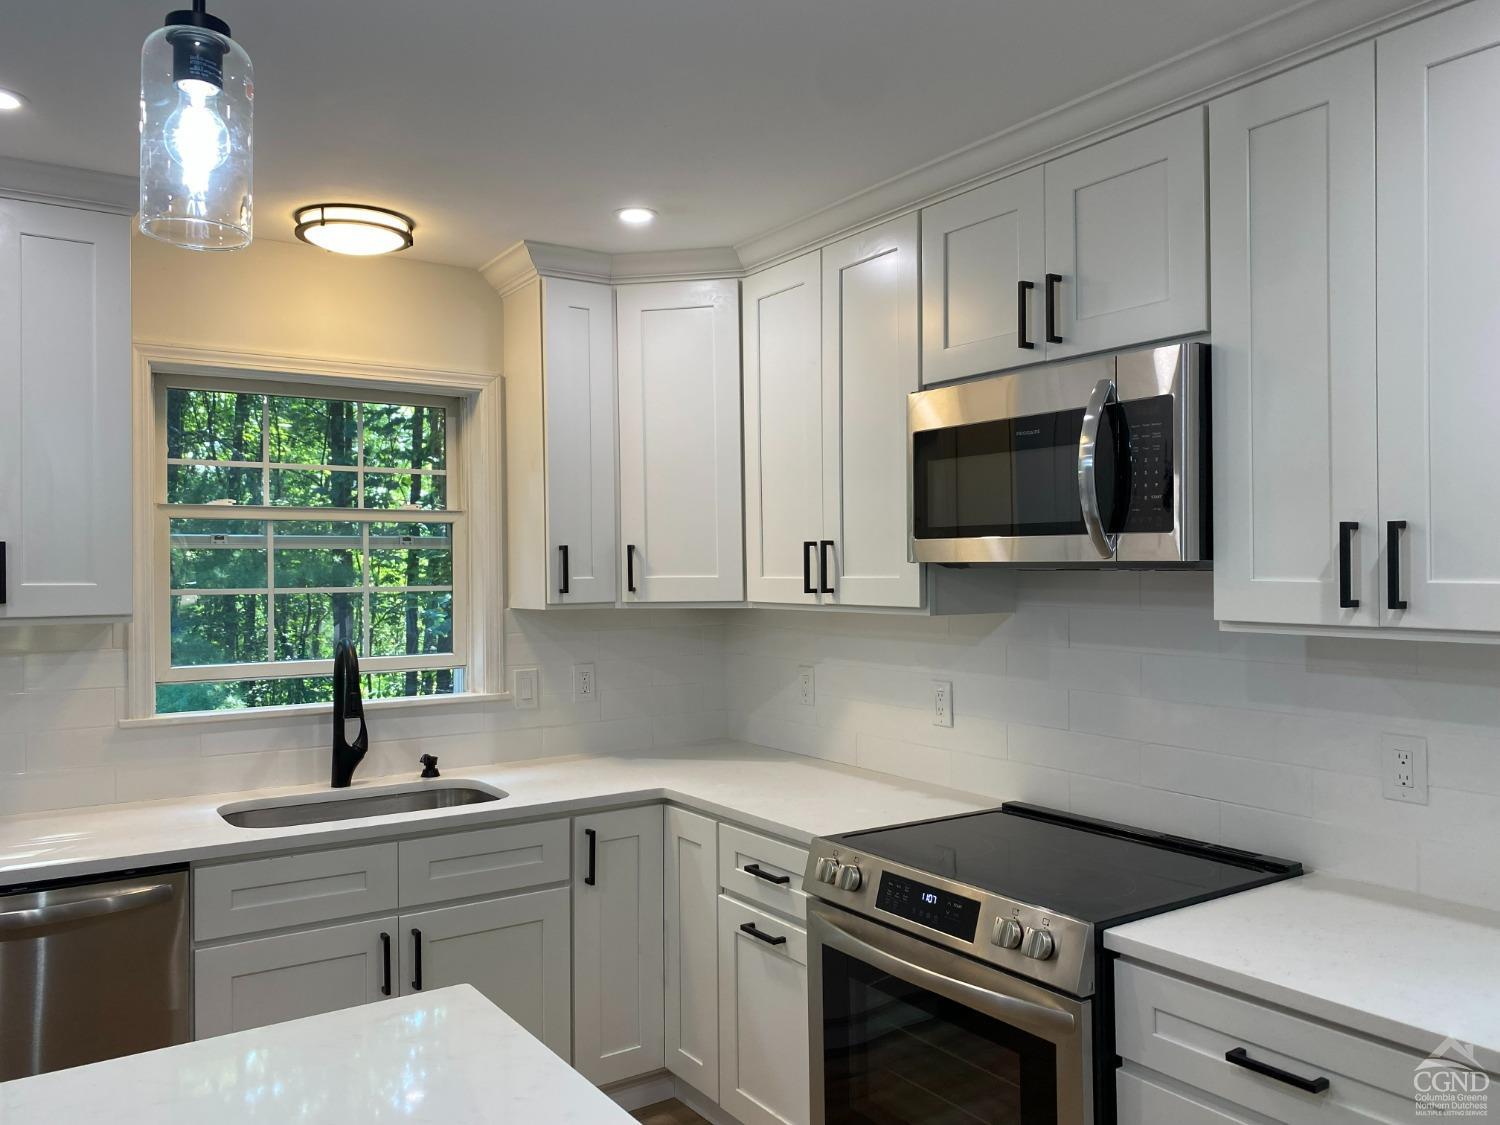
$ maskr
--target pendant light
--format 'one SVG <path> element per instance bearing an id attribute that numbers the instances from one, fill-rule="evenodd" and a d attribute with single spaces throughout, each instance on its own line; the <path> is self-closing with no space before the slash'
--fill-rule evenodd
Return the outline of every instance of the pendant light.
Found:
<path id="1" fill-rule="evenodd" d="M 164 26 L 147 37 L 142 50 L 139 227 L 145 235 L 194 250 L 235 250 L 250 244 L 253 230 L 251 156 L 253 93 L 253 69 L 248 55 L 230 36 L 229 24 L 206 12 L 206 0 L 194 0 L 192 9 L 169 12 Z"/>

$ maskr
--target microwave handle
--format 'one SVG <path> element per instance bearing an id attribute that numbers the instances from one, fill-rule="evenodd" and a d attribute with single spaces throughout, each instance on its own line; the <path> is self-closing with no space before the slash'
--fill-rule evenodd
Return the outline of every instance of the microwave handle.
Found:
<path id="1" fill-rule="evenodd" d="M 1080 433 L 1077 471 L 1082 515 L 1088 534 L 1101 558 L 1110 559 L 1115 555 L 1117 536 L 1106 531 L 1099 508 L 1096 481 L 1096 466 L 1099 429 L 1106 407 L 1117 397 L 1114 379 L 1103 379 L 1096 384 L 1085 412 Z"/>

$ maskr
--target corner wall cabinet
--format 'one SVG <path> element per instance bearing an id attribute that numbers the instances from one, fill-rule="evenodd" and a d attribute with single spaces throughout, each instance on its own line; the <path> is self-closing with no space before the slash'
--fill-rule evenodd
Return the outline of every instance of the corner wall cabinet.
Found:
<path id="1" fill-rule="evenodd" d="M 0 482 L 0 620 L 76 617 L 128 617 L 132 610 L 132 434 L 129 217 L 0 197 Z"/>

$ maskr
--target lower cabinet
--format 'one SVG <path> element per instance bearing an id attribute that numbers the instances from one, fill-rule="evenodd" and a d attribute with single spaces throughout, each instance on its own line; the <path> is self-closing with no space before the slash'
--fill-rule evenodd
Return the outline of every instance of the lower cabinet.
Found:
<path id="1" fill-rule="evenodd" d="M 665 1021 L 666 1065 L 671 1072 L 711 1099 L 717 1100 L 719 1075 L 718 948 L 715 922 L 719 881 L 716 857 L 719 826 L 712 819 L 673 806 L 665 811 Z"/>
<path id="2" fill-rule="evenodd" d="M 807 1125 L 810 1119 L 807 945 L 806 930 L 773 914 L 721 895 L 718 901 L 720 1061 L 719 1105 L 745 1125 Z"/>

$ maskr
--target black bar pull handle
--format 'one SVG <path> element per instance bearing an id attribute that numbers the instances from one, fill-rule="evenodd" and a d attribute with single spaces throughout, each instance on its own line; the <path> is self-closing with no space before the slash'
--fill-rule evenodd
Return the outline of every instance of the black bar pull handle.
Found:
<path id="1" fill-rule="evenodd" d="M 1323 1076 L 1307 1079 L 1278 1067 L 1250 1058 L 1246 1049 L 1241 1046 L 1227 1052 L 1225 1058 L 1227 1062 L 1270 1078 L 1308 1093 L 1322 1093 L 1327 1091 L 1330 1085 L 1328 1077 Z"/>
<path id="2" fill-rule="evenodd" d="M 1050 343 L 1063 343 L 1063 337 L 1056 332 L 1056 310 L 1058 287 L 1063 279 L 1060 274 L 1048 273 L 1045 277 L 1046 288 L 1045 321 L 1045 329 L 1046 341 Z"/>
<path id="3" fill-rule="evenodd" d="M 565 544 L 559 546 L 560 558 L 560 578 L 559 595 L 567 595 L 570 591 L 569 546 Z"/>
<path id="4" fill-rule="evenodd" d="M 830 582 L 832 567 L 828 552 L 836 546 L 833 540 L 823 540 L 820 545 L 819 552 L 819 593 L 832 594 L 836 591 Z"/>
<path id="5" fill-rule="evenodd" d="M 0 541 L 0 605 L 5 605 L 7 601 L 6 560 L 6 545 L 5 541 Z"/>
<path id="6" fill-rule="evenodd" d="M 1406 520 L 1395 520 L 1387 522 L 1387 547 L 1388 609 L 1393 610 L 1406 610 L 1409 603 L 1401 598 L 1401 562 L 1400 553 L 1402 536 L 1408 525 Z"/>
<path id="7" fill-rule="evenodd" d="M 817 548 L 817 541 L 803 541 L 803 593 L 813 595 L 819 592 L 813 583 L 812 574 L 812 556 Z"/>
<path id="8" fill-rule="evenodd" d="M 381 994 L 385 996 L 392 996 L 392 971 L 391 948 L 391 935 L 386 932 L 380 932 L 383 964 Z"/>
<path id="9" fill-rule="evenodd" d="M 634 560 L 636 549 L 635 544 L 627 544 L 626 550 L 627 574 L 627 591 L 633 593 L 637 592 L 635 578 Z"/>
<path id="10" fill-rule="evenodd" d="M 778 885 L 784 885 L 790 883 L 790 877 L 786 875 L 778 875 L 764 870 L 756 862 L 744 866 L 742 870 L 761 880 Z"/>
<path id="11" fill-rule="evenodd" d="M 1035 349 L 1036 343 L 1027 339 L 1028 309 L 1028 294 L 1034 287 L 1034 283 L 1028 280 L 1022 279 L 1017 282 L 1017 347 L 1021 349 Z"/>
<path id="12" fill-rule="evenodd" d="M 413 928 L 411 932 L 413 939 L 414 956 L 412 988 L 417 992 L 423 989 L 422 977 L 422 933 L 420 929 Z"/>
<path id="13" fill-rule="evenodd" d="M 596 830 L 590 828 L 584 830 L 588 845 L 587 864 L 587 873 L 584 879 L 585 885 L 592 886 L 596 885 L 596 860 L 597 838 Z"/>
<path id="14" fill-rule="evenodd" d="M 1339 542 L 1338 546 L 1339 564 L 1339 606 L 1346 609 L 1359 608 L 1360 600 L 1353 597 L 1352 587 L 1353 583 L 1351 548 L 1352 537 L 1359 531 L 1359 522 L 1343 521 L 1339 525 Z"/>
<path id="15" fill-rule="evenodd" d="M 788 939 L 784 936 L 774 936 L 759 930 L 753 922 L 740 925 L 739 929 L 748 935 L 769 945 L 775 946 L 784 945 Z"/>

